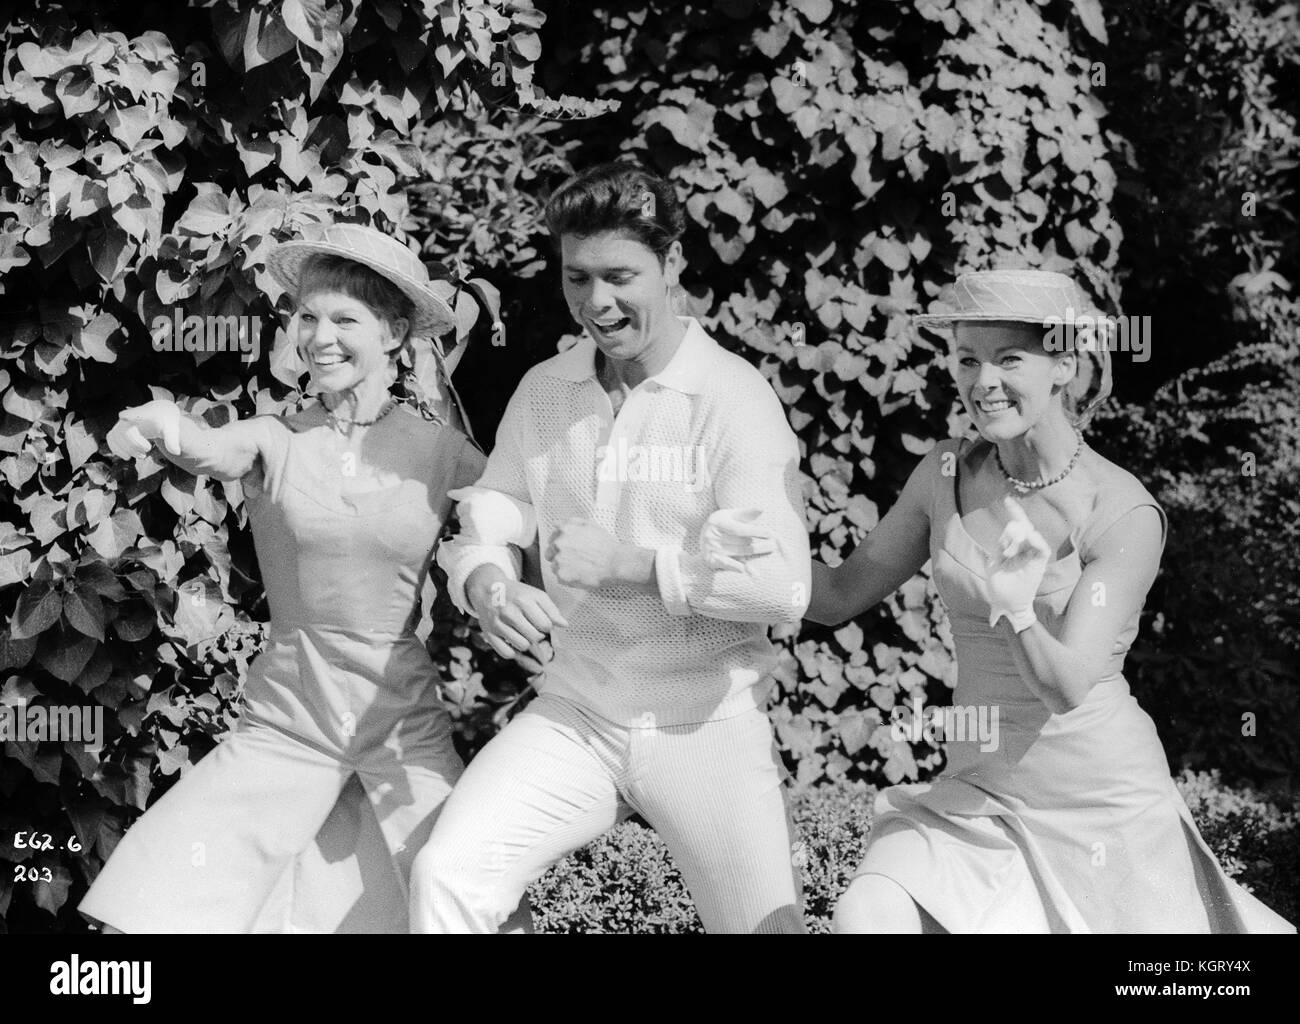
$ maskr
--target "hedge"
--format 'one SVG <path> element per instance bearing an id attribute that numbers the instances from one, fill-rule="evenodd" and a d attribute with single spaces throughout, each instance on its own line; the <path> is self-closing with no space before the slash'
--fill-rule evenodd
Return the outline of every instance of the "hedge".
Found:
<path id="1" fill-rule="evenodd" d="M 654 831 L 632 819 L 557 864 L 530 889 L 535 926 L 542 933 L 679 933 L 704 931 L 693 904 L 665 846 Z M 1218 772 L 1183 772 L 1175 780 L 1203 835 L 1227 873 L 1287 920 L 1294 920 L 1300 887 L 1295 869 L 1295 849 L 1300 836 L 1300 804 L 1278 805 L 1249 788 L 1236 789 L 1223 784 Z M 797 791 L 790 808 L 798 835 L 796 855 L 801 862 L 806 925 L 812 933 L 828 933 L 837 899 L 847 888 L 860 861 L 869 831 L 875 788 L 863 783 L 841 782 Z"/>

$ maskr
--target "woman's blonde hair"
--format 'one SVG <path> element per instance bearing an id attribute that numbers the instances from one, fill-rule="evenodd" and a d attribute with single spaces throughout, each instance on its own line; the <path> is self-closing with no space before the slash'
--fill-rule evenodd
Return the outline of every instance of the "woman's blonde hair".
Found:
<path id="1" fill-rule="evenodd" d="M 1097 409 L 1111 393 L 1113 380 L 1108 329 L 1104 322 L 1089 328 L 1078 329 L 1074 334 L 1074 344 L 1071 350 L 1078 357 L 1075 377 L 1063 387 L 1062 400 L 1067 417 L 1079 430 L 1087 427 Z"/>

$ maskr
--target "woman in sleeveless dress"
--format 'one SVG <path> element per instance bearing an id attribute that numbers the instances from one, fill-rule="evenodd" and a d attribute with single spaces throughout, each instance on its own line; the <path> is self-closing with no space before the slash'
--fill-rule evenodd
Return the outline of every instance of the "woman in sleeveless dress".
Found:
<path id="1" fill-rule="evenodd" d="M 946 739 L 947 767 L 930 783 L 892 786 L 879 793 L 866 857 L 835 910 L 838 932 L 1202 932 L 1291 931 L 1295 929 L 1228 878 L 1205 843 L 1174 783 L 1153 723 L 1132 696 L 1122 668 L 1164 545 L 1165 514 L 1137 479 L 1088 447 L 1079 431 L 1111 386 L 1108 346 L 1086 332 L 1085 306 L 1069 277 L 1045 272 L 994 270 L 960 276 L 951 312 L 916 318 L 923 326 L 952 330 L 951 372 L 980 439 L 943 441 L 916 467 L 894 508 L 839 567 L 814 564 L 810 620 L 834 625 L 863 613 L 920 570 L 928 559 L 951 625 L 959 671 L 951 710 L 925 718 Z"/>
<path id="2" fill-rule="evenodd" d="M 156 401 L 124 412 L 114 432 L 116 450 L 135 456 L 153 450 L 194 473 L 242 482 L 270 611 L 269 642 L 250 666 L 238 725 L 128 830 L 79 908 L 112 930 L 131 932 L 243 932 L 255 930 L 408 931 L 406 885 L 411 861 L 427 839 L 435 816 L 462 770 L 447 714 L 436 693 L 438 673 L 416 631 L 433 549 L 451 504 L 447 492 L 480 476 L 485 459 L 460 431 L 427 420 L 390 397 L 395 354 L 411 335 L 429 336 L 455 323 L 450 309 L 431 289 L 426 271 L 413 252 L 372 228 L 332 224 L 316 240 L 283 243 L 268 260 L 273 274 L 297 301 L 298 345 L 321 400 L 290 416 L 257 416 L 214 429 L 188 419 L 173 402 Z"/>

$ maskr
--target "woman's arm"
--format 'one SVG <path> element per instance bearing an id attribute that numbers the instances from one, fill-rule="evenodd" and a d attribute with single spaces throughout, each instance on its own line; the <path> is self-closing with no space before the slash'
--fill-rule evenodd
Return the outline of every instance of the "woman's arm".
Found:
<path id="1" fill-rule="evenodd" d="M 221 427 L 210 427 L 185 415 L 173 401 L 156 400 L 123 411 L 114 430 L 116 444 L 109 444 L 118 454 L 141 455 L 154 451 L 191 473 L 226 480 L 239 479 L 252 470 L 260 455 L 265 426 L 255 419 L 238 420 Z M 161 445 L 150 444 L 155 439 L 162 440 Z"/>
<path id="2" fill-rule="evenodd" d="M 999 628 L 1010 640 L 1013 657 L 1026 684 L 1055 713 L 1064 713 L 1082 704 L 1091 688 L 1102 678 L 1116 640 L 1130 618 L 1140 611 L 1159 568 L 1163 530 L 1159 512 L 1152 506 L 1138 506 L 1123 516 L 1102 536 L 1094 548 L 1095 556 L 1085 567 L 1067 608 L 1064 628 L 1059 641 L 1038 621 L 1017 634 L 1007 618 L 1000 619 Z"/>
<path id="3" fill-rule="evenodd" d="M 911 474 L 897 502 L 857 548 L 839 566 L 831 567 L 814 560 L 812 564 L 812 593 L 805 619 L 825 625 L 837 625 L 862 613 L 885 598 L 920 570 L 929 557 L 929 515 L 931 487 L 940 467 L 940 454 L 937 448 L 926 455 Z"/>

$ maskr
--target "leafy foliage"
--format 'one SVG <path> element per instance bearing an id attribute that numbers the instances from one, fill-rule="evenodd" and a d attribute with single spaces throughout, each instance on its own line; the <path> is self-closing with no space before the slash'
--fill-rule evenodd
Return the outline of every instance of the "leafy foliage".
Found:
<path id="1" fill-rule="evenodd" d="M 1300 701 L 1300 517 L 1296 496 L 1300 473 L 1300 306 L 1293 297 L 1299 257 L 1294 211 L 1300 151 L 1296 92 L 1284 87 L 1300 66 L 1300 34 L 1295 7 L 1268 3 L 1144 0 L 1113 20 L 1115 58 L 1108 66 L 1120 187 L 1114 207 L 1125 232 L 1124 309 L 1152 318 L 1151 359 L 1146 364 L 1120 357 L 1117 380 L 1135 401 L 1098 426 L 1098 436 L 1120 462 L 1143 478 L 1171 516 L 1163 574 L 1148 602 L 1151 622 L 1131 664 L 1135 692 L 1160 723 L 1170 758 L 1183 765 L 1221 767 L 1229 777 L 1295 789 L 1300 753 L 1293 727 Z"/>
<path id="2" fill-rule="evenodd" d="M 635 820 L 626 822 L 555 866 L 529 890 L 536 924 L 541 932 L 660 933 L 700 932 L 703 928 L 681 878 L 658 835 Z M 1217 773 L 1184 772 L 1176 780 L 1204 838 L 1228 873 L 1272 909 L 1293 921 L 1298 890 L 1293 865 L 1298 823 L 1296 806 L 1278 807 L 1251 790 L 1224 786 Z M 843 782 L 808 788 L 795 794 L 790 809 L 802 849 L 795 854 L 802 864 L 806 924 L 812 933 L 828 933 L 836 902 L 847 888 L 860 861 L 869 832 L 875 790 L 867 785 Z"/>
<path id="3" fill-rule="evenodd" d="M 554 104 L 531 86 L 542 16 L 530 3 L 283 0 L 214 0 L 196 7 L 148 4 L 106 15 L 98 4 L 74 1 L 11 12 L 0 45 L 0 268 L 4 274 L 0 305 L 0 472 L 5 477 L 0 532 L 0 609 L 8 624 L 0 649 L 5 704 L 102 704 L 109 713 L 102 752 L 71 744 L 8 743 L 0 763 L 1 825 L 79 837 L 82 853 L 59 860 L 53 880 L 21 885 L 0 877 L 0 915 L 27 928 L 50 927 L 46 912 L 76 921 L 65 901 L 94 875 L 129 821 L 230 724 L 248 661 L 261 645 L 265 613 L 239 485 L 194 478 L 150 458 L 127 466 L 108 454 L 104 438 L 119 409 L 153 397 L 171 397 L 215 425 L 238 415 L 284 411 L 300 401 L 296 375 L 282 368 L 288 341 L 273 301 L 281 296 L 264 263 L 270 245 L 324 219 L 359 220 L 399 234 L 411 219 L 405 185 L 433 174 L 410 132 L 415 124 L 472 124 L 489 107 Z M 261 316 L 261 357 L 250 369 L 225 354 L 156 352 L 149 326 L 177 305 L 188 315 Z M 461 292 L 465 276 L 435 265 L 444 293 L 459 309 L 461 337 L 473 331 L 479 305 Z M 456 256 L 433 240 L 432 258 Z M 436 400 L 416 386 L 414 401 Z"/>

